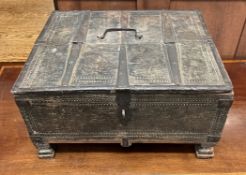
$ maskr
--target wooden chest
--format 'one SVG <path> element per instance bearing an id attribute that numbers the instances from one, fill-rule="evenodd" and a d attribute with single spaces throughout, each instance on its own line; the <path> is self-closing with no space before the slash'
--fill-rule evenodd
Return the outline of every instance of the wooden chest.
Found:
<path id="1" fill-rule="evenodd" d="M 129 146 L 133 143 L 179 143 L 196 145 L 196 154 L 198 158 L 209 158 L 214 156 L 213 147 L 219 140 L 233 97 L 232 85 L 224 68 L 221 59 L 213 42 L 207 31 L 200 13 L 196 11 L 82 11 L 60 12 L 54 11 L 50 17 L 41 34 L 37 40 L 26 64 L 12 90 L 21 113 L 28 129 L 31 138 L 38 151 L 39 158 L 54 157 L 54 151 L 51 147 L 50 143 L 119 143 L 125 147 Z"/>

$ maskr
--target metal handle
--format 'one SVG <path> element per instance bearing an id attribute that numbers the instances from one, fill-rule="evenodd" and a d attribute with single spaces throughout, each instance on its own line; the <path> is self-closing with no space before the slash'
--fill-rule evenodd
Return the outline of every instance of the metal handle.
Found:
<path id="1" fill-rule="evenodd" d="M 97 38 L 102 39 L 104 39 L 106 35 L 108 32 L 121 31 L 131 31 L 135 32 L 135 37 L 136 39 L 140 39 L 144 36 L 143 35 L 139 35 L 136 29 L 130 28 L 108 28 L 110 29 L 106 29 L 103 34 L 104 35 L 98 36 L 97 37 Z"/>

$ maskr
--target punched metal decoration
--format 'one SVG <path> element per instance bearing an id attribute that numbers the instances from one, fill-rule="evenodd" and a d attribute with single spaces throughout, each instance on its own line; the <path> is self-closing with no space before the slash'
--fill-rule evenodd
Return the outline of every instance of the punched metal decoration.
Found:
<path id="1" fill-rule="evenodd" d="M 49 158 L 54 156 L 54 150 L 50 143 L 119 143 L 126 148 L 133 143 L 166 143 L 195 144 L 197 158 L 210 158 L 214 156 L 213 148 L 220 139 L 224 124 L 233 99 L 232 85 L 223 65 L 214 43 L 208 33 L 199 11 L 178 11 L 158 10 L 156 11 L 87 11 L 53 12 L 37 40 L 27 61 L 21 73 L 12 90 L 17 104 L 28 129 L 30 137 L 37 149 L 40 158 Z"/>

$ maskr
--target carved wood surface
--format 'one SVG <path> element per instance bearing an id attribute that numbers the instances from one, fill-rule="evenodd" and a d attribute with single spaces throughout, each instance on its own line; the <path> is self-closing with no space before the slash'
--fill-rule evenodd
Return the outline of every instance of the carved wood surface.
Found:
<path id="1" fill-rule="evenodd" d="M 50 18 L 45 28 L 38 39 L 36 43 L 24 70 L 16 84 L 14 92 L 21 90 L 32 91 L 36 89 L 64 89 L 97 88 L 116 89 L 121 88 L 121 83 L 125 88 L 134 89 L 158 89 L 189 90 L 204 90 L 231 91 L 230 82 L 225 71 L 211 39 L 208 35 L 200 16 L 199 12 L 193 11 L 112 11 L 108 12 L 104 11 L 98 12 L 83 11 L 81 12 L 55 12 Z M 108 28 L 132 28 L 137 30 L 137 32 L 143 36 L 141 39 L 136 39 L 132 31 L 123 31 L 109 32 L 104 39 L 97 38 Z"/>

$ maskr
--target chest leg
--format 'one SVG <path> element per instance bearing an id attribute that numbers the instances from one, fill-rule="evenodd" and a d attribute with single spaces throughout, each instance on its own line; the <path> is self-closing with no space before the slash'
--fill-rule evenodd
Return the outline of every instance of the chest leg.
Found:
<path id="1" fill-rule="evenodd" d="M 38 157 L 42 159 L 49 158 L 53 158 L 55 154 L 55 151 L 54 150 L 48 142 L 48 141 L 45 140 L 45 139 L 38 137 L 31 137 L 33 143 L 36 147 L 38 151 Z"/>
<path id="2" fill-rule="evenodd" d="M 195 145 L 196 157 L 200 159 L 204 159 L 213 158 L 214 156 L 214 149 L 213 145 L 209 145 L 205 144 L 207 145 L 199 144 L 201 145 Z"/>

